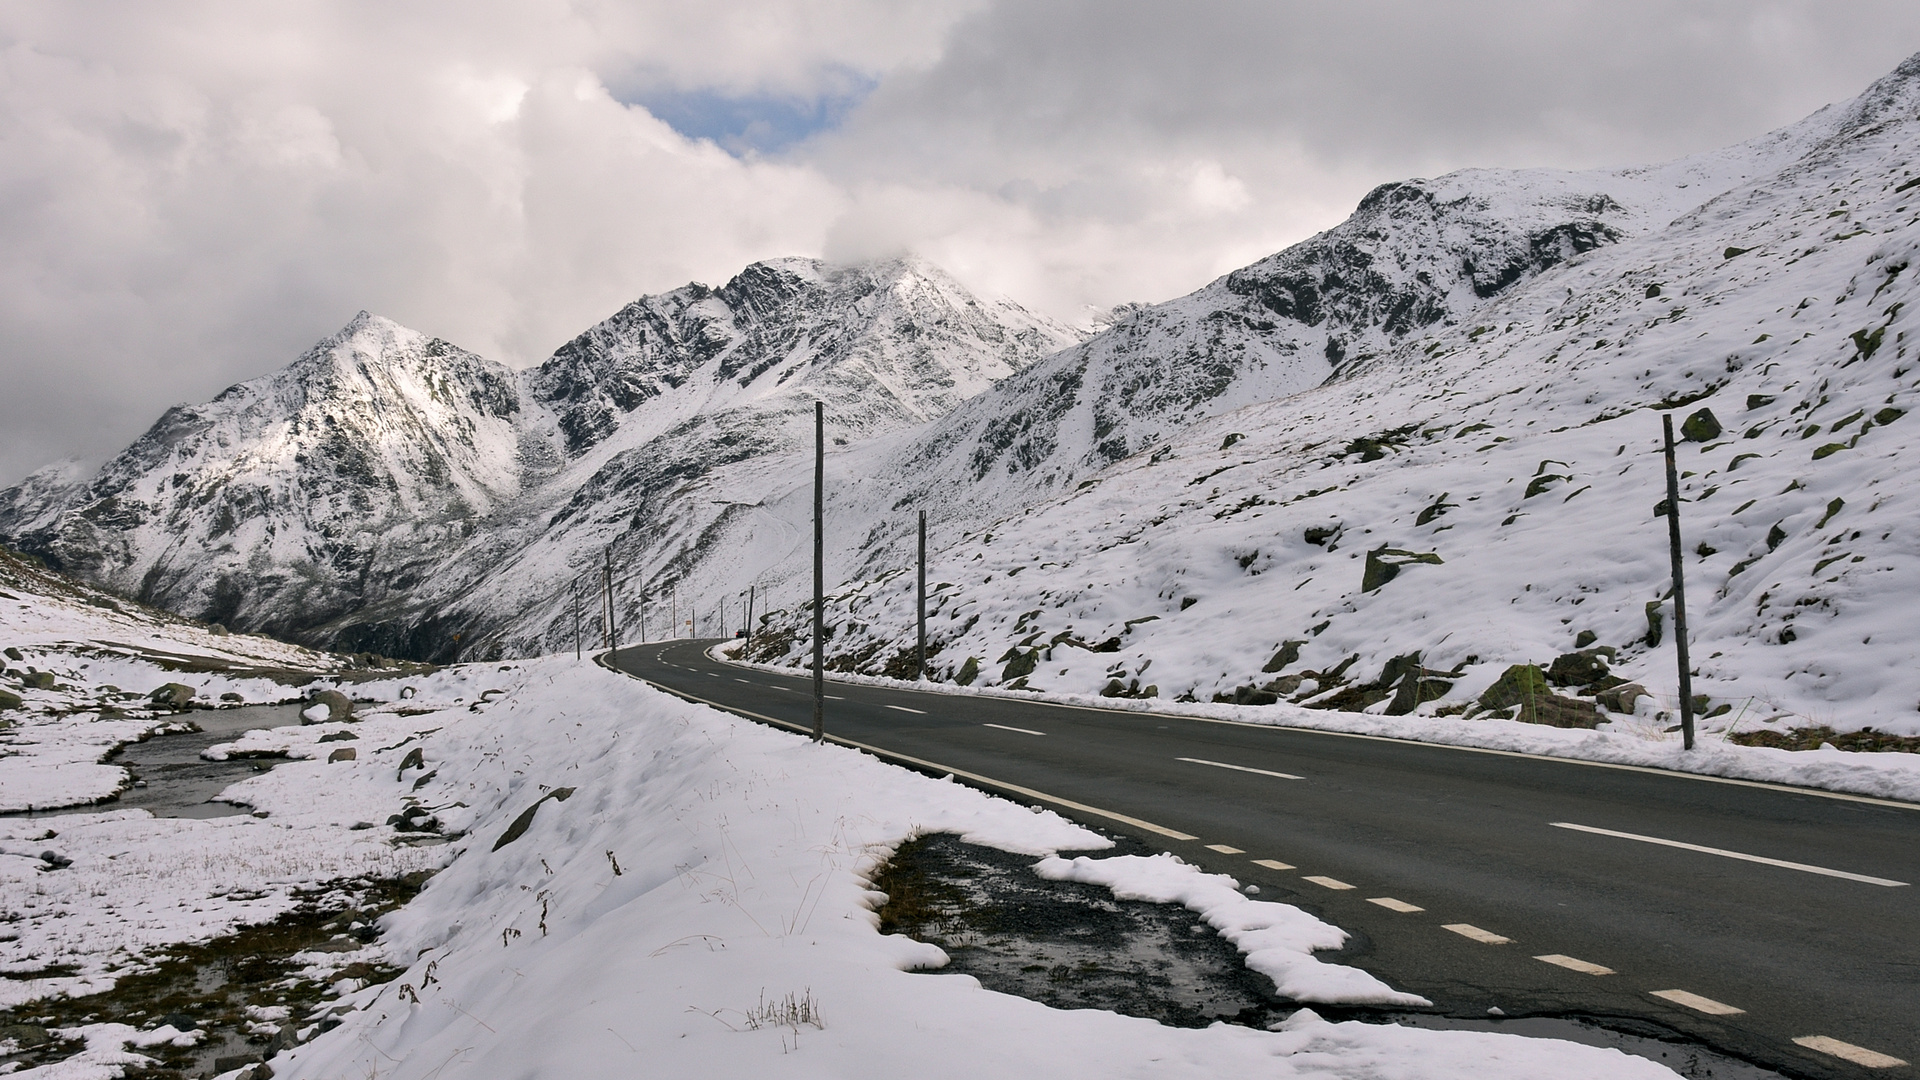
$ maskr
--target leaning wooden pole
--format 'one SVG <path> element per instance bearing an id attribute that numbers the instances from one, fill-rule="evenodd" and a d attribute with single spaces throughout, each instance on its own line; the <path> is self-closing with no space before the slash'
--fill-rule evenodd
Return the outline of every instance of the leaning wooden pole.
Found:
<path id="1" fill-rule="evenodd" d="M 755 585 L 750 584 L 749 595 L 747 601 L 745 632 L 743 646 L 743 652 L 751 647 L 753 628 L 753 614 L 755 598 Z"/>
<path id="2" fill-rule="evenodd" d="M 1675 443 L 1671 414 L 1662 413 L 1667 492 L 1667 510 L 1672 568 L 1674 609 L 1674 629 L 1678 667 L 1679 705 L 1684 749 L 1691 750 L 1694 745 L 1694 723 L 1683 576 L 1683 555 L 1679 516 L 1679 491 L 1675 455 Z"/>
<path id="3" fill-rule="evenodd" d="M 816 400 L 816 439 L 814 499 L 813 604 L 813 739 L 817 742 L 824 741 L 824 540 L 823 517 L 824 495 L 824 404 Z"/>

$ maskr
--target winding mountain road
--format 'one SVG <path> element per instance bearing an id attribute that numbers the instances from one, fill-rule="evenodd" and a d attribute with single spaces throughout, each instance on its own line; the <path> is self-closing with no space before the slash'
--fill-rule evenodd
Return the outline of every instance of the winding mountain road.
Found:
<path id="1" fill-rule="evenodd" d="M 1337 958 L 1427 998 L 1449 1016 L 1584 1016 L 1645 1034 L 1672 1033 L 1796 1077 L 1913 1076 L 1920 1044 L 1920 805 L 1497 752 L 1233 722 L 829 682 L 829 738 L 1141 839 L 1260 889 L 1260 898 L 1294 903 L 1350 931 L 1354 940 Z M 785 728 L 811 728 L 811 681 L 709 659 L 710 640 L 624 646 L 610 658 L 615 667 L 681 696 Z"/>

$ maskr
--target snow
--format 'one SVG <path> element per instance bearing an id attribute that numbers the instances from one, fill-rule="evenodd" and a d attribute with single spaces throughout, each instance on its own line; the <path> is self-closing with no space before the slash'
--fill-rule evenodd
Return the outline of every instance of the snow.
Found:
<path id="1" fill-rule="evenodd" d="M 570 1077 L 643 1071 L 650 1075 L 1213 1076 L 1251 1071 L 1273 1076 L 1661 1077 L 1667 1069 L 1616 1051 L 1508 1035 L 1327 1022 L 1304 1008 L 1273 1032 L 1223 1025 L 1191 1031 L 1094 1010 L 1062 1011 L 985 989 L 969 976 L 937 974 L 947 957 L 932 945 L 879 933 L 871 871 L 906 839 L 932 830 L 1034 856 L 1039 874 L 1100 882 L 1119 894 L 1191 905 L 1291 995 L 1325 1003 L 1417 1003 L 1369 974 L 1312 956 L 1346 941 L 1344 932 L 1289 906 L 1249 900 L 1231 880 L 1163 857 L 1090 858 L 1111 842 L 1061 817 L 683 702 L 571 656 L 466 666 L 353 685 L 359 721 L 255 730 L 207 755 L 278 751 L 288 760 L 223 792 L 255 814 L 207 820 L 157 818 L 137 809 L 0 820 L 0 906 L 17 915 L 0 938 L 0 965 L 17 972 L 71 964 L 75 975 L 6 981 L 7 1005 L 103 988 L 158 947 L 206 939 L 287 911 L 297 893 L 335 881 L 443 868 L 411 903 L 383 919 L 381 939 L 357 952 L 328 954 L 329 965 L 381 960 L 407 968 L 395 982 L 365 987 L 346 979 L 327 1013 L 343 1023 L 271 1059 L 276 1077 Z M 87 1045 L 67 1061 L 13 1073 L 34 1080 L 106 1080 L 142 1063 L 141 1048 L 196 1035 L 92 1023 L 60 1032 Z M 23 608 L 60 627 L 69 653 L 94 645 L 72 636 L 90 616 L 39 596 L 0 611 L 0 631 L 20 632 Z M 381 821 L 412 805 L 435 816 L 451 843 L 421 846 Z M 329 762 L 322 736 L 350 728 L 355 760 Z M 190 645 L 153 626 L 147 644 L 177 653 Z M 289 1016 L 266 1004 L 247 1015 L 268 1026 Z M 43 848 L 72 861 L 47 869 Z"/>

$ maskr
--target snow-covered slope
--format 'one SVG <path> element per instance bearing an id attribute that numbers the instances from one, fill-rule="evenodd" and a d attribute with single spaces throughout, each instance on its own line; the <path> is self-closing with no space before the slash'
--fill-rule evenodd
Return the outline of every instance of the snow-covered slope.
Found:
<path id="1" fill-rule="evenodd" d="M 1129 457 L 1101 472 L 1089 423 L 1113 391 L 1034 419 L 1011 440 L 988 439 L 994 405 L 1045 400 L 1037 384 L 1087 360 L 1083 386 L 1115 370 L 1124 326 L 991 391 L 892 456 L 944 478 L 975 467 L 977 486 L 925 485 L 940 537 L 933 636 L 940 675 L 955 678 L 973 657 L 981 681 L 1089 692 L 1300 701 L 1385 710 L 1413 674 L 1404 706 L 1461 708 L 1515 663 L 1544 663 L 1587 642 L 1616 648 L 1613 670 L 1657 692 L 1636 704 L 1642 717 L 1673 700 L 1670 588 L 1657 412 L 1714 415 L 1680 451 L 1696 691 L 1730 709 L 1716 720 L 1920 732 L 1920 670 L 1913 666 L 1904 605 L 1920 591 L 1920 489 L 1912 478 L 1915 308 L 1920 195 L 1911 149 L 1920 139 L 1920 56 L 1855 100 L 1746 147 L 1657 168 L 1545 181 L 1542 174 L 1474 173 L 1371 196 L 1356 222 L 1405 197 L 1415 209 L 1450 203 L 1417 192 L 1478 190 L 1494 206 L 1545 206 L 1541 188 L 1606 191 L 1626 211 L 1593 215 L 1583 236 L 1606 240 L 1560 258 L 1475 262 L 1523 268 L 1518 279 L 1483 295 L 1464 277 L 1427 296 L 1445 315 L 1374 289 L 1366 333 L 1352 333 L 1336 380 L 1249 405 L 1238 380 L 1125 427 Z M 877 572 L 903 563 L 904 521 L 846 564 L 866 571 L 834 604 L 832 648 L 842 666 L 875 672 L 900 661 L 912 632 L 909 581 Z M 1019 471 L 1082 479 L 1050 501 L 1025 499 Z M 1704 186 L 1702 176 L 1730 184 L 1668 224 L 1658 217 Z M 783 616 L 765 643 L 795 661 L 804 645 Z M 893 502 L 849 486 L 841 505 L 877 517 Z M 1353 223 L 1261 265 L 1297 265 Z M 1445 259 L 1425 240 L 1415 246 L 1434 265 Z M 1145 324 L 1165 326 L 1185 300 Z"/>
<path id="2" fill-rule="evenodd" d="M 520 397 L 513 372 L 464 350 L 365 313 L 280 372 L 233 386 L 205 405 L 172 407 L 144 436 L 86 481 L 70 487 L 30 480 L 0 498 L 0 528 L 15 544 L 124 595 L 213 621 L 289 634 L 381 593 L 405 589 L 521 486 Z"/>

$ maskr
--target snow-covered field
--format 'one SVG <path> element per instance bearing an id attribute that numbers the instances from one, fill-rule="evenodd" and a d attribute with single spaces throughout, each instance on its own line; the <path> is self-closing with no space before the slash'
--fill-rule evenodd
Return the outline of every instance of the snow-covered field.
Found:
<path id="1" fill-rule="evenodd" d="M 276 1077 L 572 1077 L 603 1075 L 1219 1076 L 1664 1077 L 1664 1067 L 1611 1050 L 1507 1035 L 1326 1022 L 1304 1007 L 1273 1032 L 1223 1025 L 1192 1031 L 1094 1010 L 1063 1011 L 985 989 L 969 976 L 916 973 L 945 964 L 939 948 L 880 933 L 869 874 L 906 838 L 938 830 L 1035 857 L 1037 874 L 1105 884 L 1119 894 L 1189 904 L 1297 1002 L 1420 1004 L 1366 972 L 1314 958 L 1346 934 L 1290 906 L 1251 899 L 1231 878 L 1206 874 L 1170 856 L 1100 858 L 1109 841 L 1060 817 L 679 701 L 600 667 L 567 657 L 461 667 L 351 685 L 359 719 L 252 732 L 208 754 L 280 752 L 289 760 L 222 793 L 255 813 L 210 820 L 156 818 L 139 809 L 0 820 L 0 961 L 8 971 L 71 973 L 6 981 L 6 1006 L 106 987 L 158 947 L 207 939 L 288 911 L 297 893 L 338 880 L 443 868 L 365 950 L 304 957 L 322 971 L 374 959 L 407 969 L 395 982 L 364 987 L 342 980 L 344 1023 L 272 1058 Z M 48 655 L 89 656 L 88 630 L 128 637 L 126 617 L 23 592 L 16 581 L 0 630 Z M 141 1062 L 141 1048 L 193 1039 L 172 1029 L 95 1024 L 62 1031 L 87 1047 L 65 1061 L 13 1073 L 36 1080 L 111 1078 Z M 64 755 L 21 756 L 20 775 L 82 761 L 105 743 L 75 735 L 59 699 L 37 697 L 24 712 Z M 273 646 L 242 638 L 199 641 L 193 628 L 153 624 L 143 647 L 175 654 L 201 646 L 247 655 Z M 422 847 L 387 823 L 396 815 L 430 816 L 452 843 Z M 127 659 L 60 677 L 146 675 Z M 220 687 L 260 688 L 197 674 L 203 692 Z"/>

